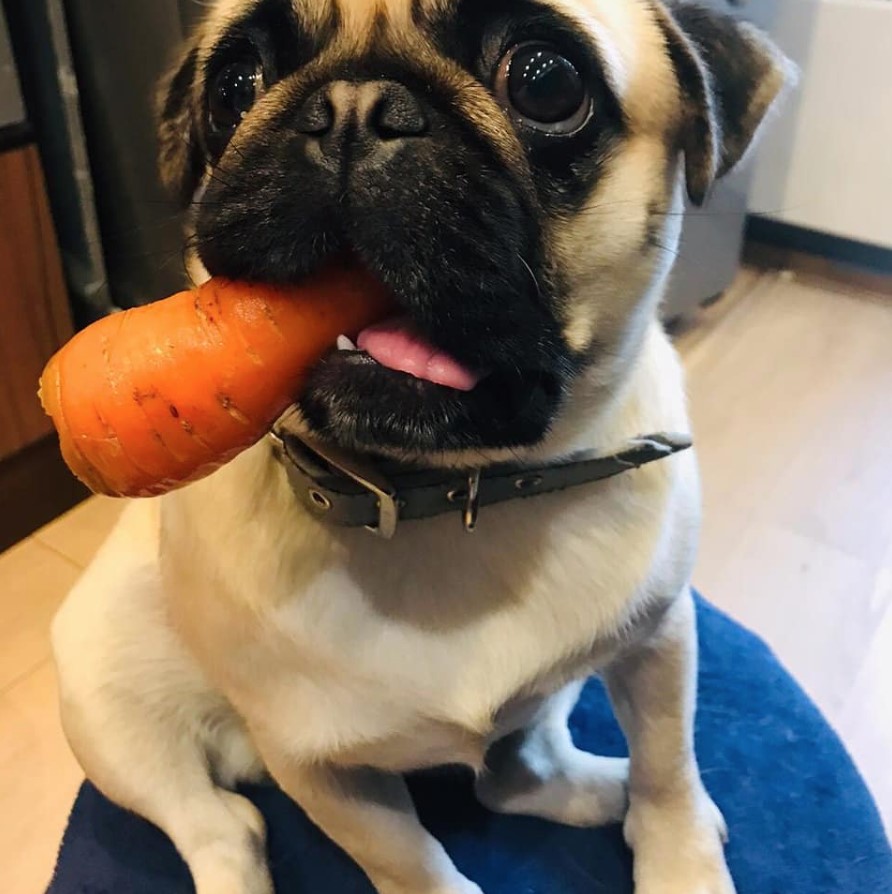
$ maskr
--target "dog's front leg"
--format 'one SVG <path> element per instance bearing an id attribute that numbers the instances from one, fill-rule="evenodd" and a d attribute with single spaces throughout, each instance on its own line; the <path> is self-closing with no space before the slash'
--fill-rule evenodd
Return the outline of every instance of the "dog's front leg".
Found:
<path id="1" fill-rule="evenodd" d="M 364 870 L 380 894 L 481 894 L 479 887 L 460 874 L 440 844 L 421 826 L 403 777 L 365 769 L 346 769 L 329 766 L 299 764 L 281 755 L 264 753 L 267 765 L 279 784 L 306 812 L 310 818 Z"/>
<path id="2" fill-rule="evenodd" d="M 687 589 L 670 608 L 655 634 L 611 666 L 605 674 L 616 713 L 628 740 L 630 751 L 630 807 L 625 826 L 626 837 L 635 854 L 636 894 L 733 894 L 734 888 L 724 857 L 725 823 L 701 782 L 694 751 L 693 727 L 696 692 L 697 647 L 694 606 L 691 594 Z"/>

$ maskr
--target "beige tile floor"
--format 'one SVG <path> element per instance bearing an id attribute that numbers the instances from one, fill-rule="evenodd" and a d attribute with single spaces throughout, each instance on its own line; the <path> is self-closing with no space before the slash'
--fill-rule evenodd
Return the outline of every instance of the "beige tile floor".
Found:
<path id="1" fill-rule="evenodd" d="M 892 827 L 892 360 L 892 297 L 819 281 L 745 270 L 732 292 L 677 337 L 689 372 L 692 409 L 704 475 L 706 510 L 705 536 L 696 582 L 719 605 L 765 636 L 840 730 L 874 788 Z M 3 894 L 41 894 L 45 887 L 67 812 L 81 776 L 64 742 L 56 714 L 56 688 L 46 632 L 53 611 L 116 518 L 120 504 L 94 499 L 0 557 L 0 829 L 0 861 Z"/>

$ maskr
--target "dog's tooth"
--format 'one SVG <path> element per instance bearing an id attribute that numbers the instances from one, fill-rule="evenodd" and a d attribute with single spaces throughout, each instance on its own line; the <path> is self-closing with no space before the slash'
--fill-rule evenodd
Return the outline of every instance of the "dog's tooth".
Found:
<path id="1" fill-rule="evenodd" d="M 357 349 L 353 341 L 345 335 L 340 335 L 337 340 L 337 348 L 342 351 L 353 351 Z"/>

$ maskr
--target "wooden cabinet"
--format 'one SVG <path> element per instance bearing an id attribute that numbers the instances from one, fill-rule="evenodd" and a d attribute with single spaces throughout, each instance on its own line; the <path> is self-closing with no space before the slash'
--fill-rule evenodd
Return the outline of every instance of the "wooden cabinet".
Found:
<path id="1" fill-rule="evenodd" d="M 32 145 L 0 154 L 0 461 L 38 441 L 53 430 L 36 397 L 38 379 L 43 366 L 58 347 L 71 337 L 72 327 L 66 290 L 37 151 Z"/>
<path id="2" fill-rule="evenodd" d="M 68 298 L 38 152 L 32 144 L 0 152 L 0 551 L 35 530 L 86 496 L 87 492 L 68 471 L 62 462 L 55 433 L 37 398 L 38 379 L 47 360 L 73 333 Z"/>

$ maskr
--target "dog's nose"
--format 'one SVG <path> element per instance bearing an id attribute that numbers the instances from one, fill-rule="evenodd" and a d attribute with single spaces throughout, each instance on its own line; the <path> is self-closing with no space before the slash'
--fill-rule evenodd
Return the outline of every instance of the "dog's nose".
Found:
<path id="1" fill-rule="evenodd" d="M 403 141 L 423 136 L 429 129 L 429 120 L 420 102 L 406 86 L 398 82 L 382 80 L 363 82 L 334 81 L 319 89 L 307 99 L 297 116 L 297 129 L 316 142 L 319 160 L 331 164 L 382 164 Z"/>

